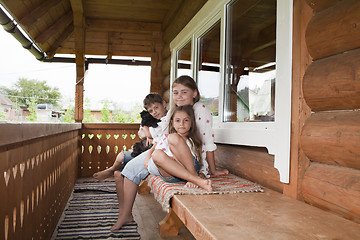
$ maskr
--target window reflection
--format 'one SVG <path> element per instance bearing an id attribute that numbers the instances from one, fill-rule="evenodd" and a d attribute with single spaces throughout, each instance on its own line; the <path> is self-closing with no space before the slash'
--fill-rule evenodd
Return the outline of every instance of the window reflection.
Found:
<path id="1" fill-rule="evenodd" d="M 179 76 L 186 75 L 193 76 L 192 71 L 191 52 L 191 41 L 189 41 L 186 45 L 179 50 L 177 51 L 176 74 L 175 78 Z"/>
<path id="2" fill-rule="evenodd" d="M 198 54 L 197 81 L 199 90 L 201 94 L 201 101 L 205 103 L 208 108 L 212 111 L 214 116 L 218 115 L 219 92 L 220 72 L 220 21 L 218 21 L 205 33 L 198 39 Z"/>
<path id="3" fill-rule="evenodd" d="M 226 68 L 227 72 L 225 82 L 224 116 L 223 121 L 228 122 L 265 121 L 274 121 L 275 101 L 276 49 L 276 0 L 237 0 L 231 2 L 227 7 L 227 17 Z"/>

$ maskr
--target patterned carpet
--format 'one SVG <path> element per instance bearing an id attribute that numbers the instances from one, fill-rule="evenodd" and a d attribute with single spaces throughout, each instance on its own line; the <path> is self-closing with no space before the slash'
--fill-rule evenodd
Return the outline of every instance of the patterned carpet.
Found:
<path id="1" fill-rule="evenodd" d="M 114 182 L 99 182 L 90 180 L 88 181 L 78 181 L 75 185 L 72 197 L 65 211 L 65 215 L 62 221 L 59 225 L 57 235 L 55 239 L 59 240 L 64 239 L 111 239 L 134 240 L 140 239 L 140 235 L 137 231 L 137 225 L 134 221 L 123 226 L 119 231 L 112 232 L 108 229 L 115 223 L 118 215 L 118 204 Z"/>
<path id="2" fill-rule="evenodd" d="M 231 174 L 230 175 L 215 177 L 211 177 L 213 191 L 209 192 L 202 189 L 196 188 L 185 188 L 183 183 L 171 183 L 164 182 L 159 176 L 150 175 L 147 177 L 148 185 L 153 193 L 155 198 L 161 205 L 164 211 L 169 212 L 170 199 L 176 194 L 192 194 L 196 195 L 205 194 L 226 194 L 235 193 L 258 192 L 264 192 L 261 186 L 257 184 Z"/>

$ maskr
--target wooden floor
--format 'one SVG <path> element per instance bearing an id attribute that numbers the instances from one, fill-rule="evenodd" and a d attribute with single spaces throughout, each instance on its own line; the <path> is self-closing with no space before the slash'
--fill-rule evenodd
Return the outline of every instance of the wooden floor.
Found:
<path id="1" fill-rule="evenodd" d="M 162 239 L 171 240 L 191 240 L 195 239 L 185 226 L 180 231 L 178 236 L 176 237 L 160 238 L 158 231 L 158 223 L 165 217 L 166 213 L 162 209 L 160 205 L 154 198 L 153 194 L 151 193 L 146 195 L 137 195 L 133 209 L 133 213 L 135 220 L 138 224 L 138 231 L 141 236 L 141 240 L 158 240 Z"/>

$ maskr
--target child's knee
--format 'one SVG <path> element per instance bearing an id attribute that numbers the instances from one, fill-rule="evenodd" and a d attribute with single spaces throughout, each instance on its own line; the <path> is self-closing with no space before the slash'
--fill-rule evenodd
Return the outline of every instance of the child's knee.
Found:
<path id="1" fill-rule="evenodd" d="M 156 149 L 152 154 L 152 158 L 154 162 L 156 165 L 160 163 L 164 160 L 163 157 L 164 152 L 162 150 L 158 149 Z"/>
<path id="2" fill-rule="evenodd" d="M 115 180 L 122 180 L 123 178 L 123 177 L 120 171 L 116 170 L 115 172 L 114 170 L 114 176 Z"/>

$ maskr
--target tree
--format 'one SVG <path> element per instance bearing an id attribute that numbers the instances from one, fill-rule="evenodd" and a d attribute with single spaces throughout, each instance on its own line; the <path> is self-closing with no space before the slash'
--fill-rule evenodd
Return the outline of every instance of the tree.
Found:
<path id="1" fill-rule="evenodd" d="M 102 100 L 103 107 L 101 113 L 101 122 L 111 122 L 111 114 L 109 109 L 110 105 L 109 107 L 110 104 L 108 100 L 104 100 L 103 102 Z"/>
<path id="2" fill-rule="evenodd" d="M 58 106 L 59 101 L 61 98 L 61 94 L 56 86 L 52 88 L 46 84 L 46 81 L 42 81 L 31 79 L 33 80 L 29 80 L 25 78 L 19 78 L 12 88 L 2 87 L 1 88 L 9 97 L 13 102 L 17 102 L 21 105 L 29 106 L 31 102 L 31 98 L 34 98 L 38 104 L 45 103 L 49 104 L 53 104 L 54 106 Z"/>
<path id="3" fill-rule="evenodd" d="M 73 123 L 75 122 L 74 118 L 75 114 L 74 115 L 75 111 L 75 107 L 74 106 L 70 106 L 69 104 L 67 111 L 66 109 L 65 114 L 62 120 L 62 122 Z"/>
<path id="4" fill-rule="evenodd" d="M 88 123 L 95 122 L 95 119 L 91 113 L 90 99 L 88 98 L 86 98 L 85 101 L 85 103 L 83 115 L 83 121 L 84 123 Z"/>
<path id="5" fill-rule="evenodd" d="M 33 121 L 37 121 L 37 115 L 36 111 L 37 107 L 37 100 L 33 98 L 32 97 L 30 101 L 28 101 L 29 108 L 28 106 L 28 109 L 30 114 L 26 119 L 26 120 Z"/>

